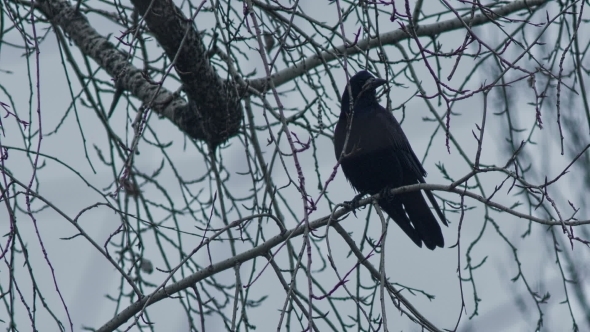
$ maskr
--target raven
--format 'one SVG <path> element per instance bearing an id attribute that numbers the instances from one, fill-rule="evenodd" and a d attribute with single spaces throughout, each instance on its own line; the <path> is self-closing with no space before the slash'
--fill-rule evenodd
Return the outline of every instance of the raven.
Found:
<path id="1" fill-rule="evenodd" d="M 393 195 L 389 194 L 387 190 L 403 186 L 425 182 L 426 172 L 411 147 L 409 142 L 400 125 L 391 112 L 380 106 L 376 96 L 376 89 L 388 81 L 375 77 L 367 71 L 363 70 L 354 75 L 342 95 L 341 112 L 334 133 L 334 147 L 336 158 L 341 161 L 341 166 L 345 176 L 359 195 L 353 202 L 365 194 L 374 195 L 381 192 L 378 204 L 399 226 L 417 246 L 422 247 L 422 242 L 431 250 L 444 246 L 444 239 L 439 225 L 420 191 L 416 191 Z M 432 193 L 428 189 L 424 191 L 442 222 L 447 225 L 446 220 Z M 343 152 L 346 143 L 346 150 Z"/>

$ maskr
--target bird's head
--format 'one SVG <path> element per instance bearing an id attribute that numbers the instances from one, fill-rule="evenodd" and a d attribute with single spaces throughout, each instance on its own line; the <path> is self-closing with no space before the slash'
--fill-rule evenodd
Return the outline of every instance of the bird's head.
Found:
<path id="1" fill-rule="evenodd" d="M 374 77 L 372 74 L 365 70 L 363 70 L 354 75 L 350 80 L 349 85 L 344 90 L 342 97 L 341 111 L 345 113 L 349 113 L 351 109 L 350 104 L 351 100 L 350 96 L 352 96 L 352 101 L 353 109 L 355 114 L 366 112 L 374 109 L 370 106 L 379 105 L 376 96 L 376 89 L 387 82 L 386 80 Z"/>

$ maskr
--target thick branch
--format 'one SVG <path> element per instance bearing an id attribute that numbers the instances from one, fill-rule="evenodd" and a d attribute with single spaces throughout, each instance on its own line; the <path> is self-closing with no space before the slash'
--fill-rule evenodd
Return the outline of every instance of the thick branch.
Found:
<path id="1" fill-rule="evenodd" d="M 132 0 L 132 2 L 144 19 L 151 32 L 165 51 L 169 59 L 173 60 L 176 71 L 184 84 L 183 88 L 195 109 L 198 118 L 193 129 L 206 134 L 206 141 L 216 145 L 237 134 L 241 122 L 243 117 L 243 113 L 236 87 L 233 80 L 226 81 L 221 79 L 208 59 L 206 48 L 201 37 L 192 24 L 176 6 L 171 1 L 163 0 Z M 181 114 L 186 120 L 195 121 L 186 114 Z"/>
<path id="2" fill-rule="evenodd" d="M 103 69 L 117 81 L 117 85 L 129 92 L 160 115 L 170 120 L 192 138 L 209 142 L 214 146 L 237 134 L 242 117 L 241 107 L 234 88 L 216 75 L 206 56 L 202 42 L 192 27 L 186 28 L 190 23 L 183 19 L 171 2 L 156 1 L 153 10 L 158 10 L 168 18 L 162 28 L 153 30 L 170 58 L 174 59 L 181 40 L 188 31 L 187 38 L 175 64 L 181 78 L 185 84 L 184 88 L 189 98 L 190 104 L 179 96 L 148 80 L 140 70 L 129 63 L 129 57 L 96 31 L 84 16 L 66 1 L 60 0 L 48 0 L 35 3 L 38 9 L 55 25 L 61 28 L 68 37 L 73 41 L 83 54 L 90 57 Z M 159 15 L 147 15 L 146 20 L 151 29 L 150 19 Z M 176 14 L 167 15 L 168 11 Z M 163 34 L 167 38 L 160 38 Z"/>

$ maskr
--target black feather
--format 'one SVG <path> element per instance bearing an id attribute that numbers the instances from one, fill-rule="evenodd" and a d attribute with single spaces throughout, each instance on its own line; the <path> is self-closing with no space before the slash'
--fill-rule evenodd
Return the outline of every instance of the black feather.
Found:
<path id="1" fill-rule="evenodd" d="M 380 106 L 376 97 L 376 89 L 387 81 L 373 77 L 368 71 L 361 71 L 352 77 L 349 84 L 343 92 L 340 117 L 334 132 L 334 145 L 336 158 L 341 160 L 341 167 L 346 177 L 358 193 L 374 195 L 388 189 L 419 183 L 425 183 L 426 172 L 411 147 L 400 125 L 390 111 Z M 444 247 L 444 240 L 440 226 L 420 191 L 416 191 L 395 195 L 381 195 L 378 204 L 420 248 L 423 242 L 427 248 Z M 425 189 L 425 193 L 441 221 L 447 226 L 445 218 L 432 193 Z M 342 154 L 346 143 L 346 152 Z"/>

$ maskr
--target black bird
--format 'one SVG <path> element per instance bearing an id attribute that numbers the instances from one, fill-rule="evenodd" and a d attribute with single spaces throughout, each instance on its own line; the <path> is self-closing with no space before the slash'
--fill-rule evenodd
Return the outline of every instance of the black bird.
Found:
<path id="1" fill-rule="evenodd" d="M 378 204 L 420 248 L 423 242 L 430 250 L 444 246 L 444 239 L 439 225 L 420 191 L 416 191 L 393 195 L 388 195 L 387 190 L 410 184 L 425 183 L 426 172 L 411 147 L 409 142 L 400 125 L 390 111 L 379 105 L 376 95 L 376 89 L 387 81 L 376 77 L 366 71 L 360 71 L 350 79 L 350 91 L 347 85 L 342 95 L 341 113 L 334 134 L 334 145 L 336 158 L 340 160 L 342 169 L 347 179 L 359 194 L 354 202 L 363 195 L 381 193 Z M 432 193 L 426 190 L 424 191 L 442 222 L 448 225 Z M 342 154 L 346 141 L 346 153 Z"/>

